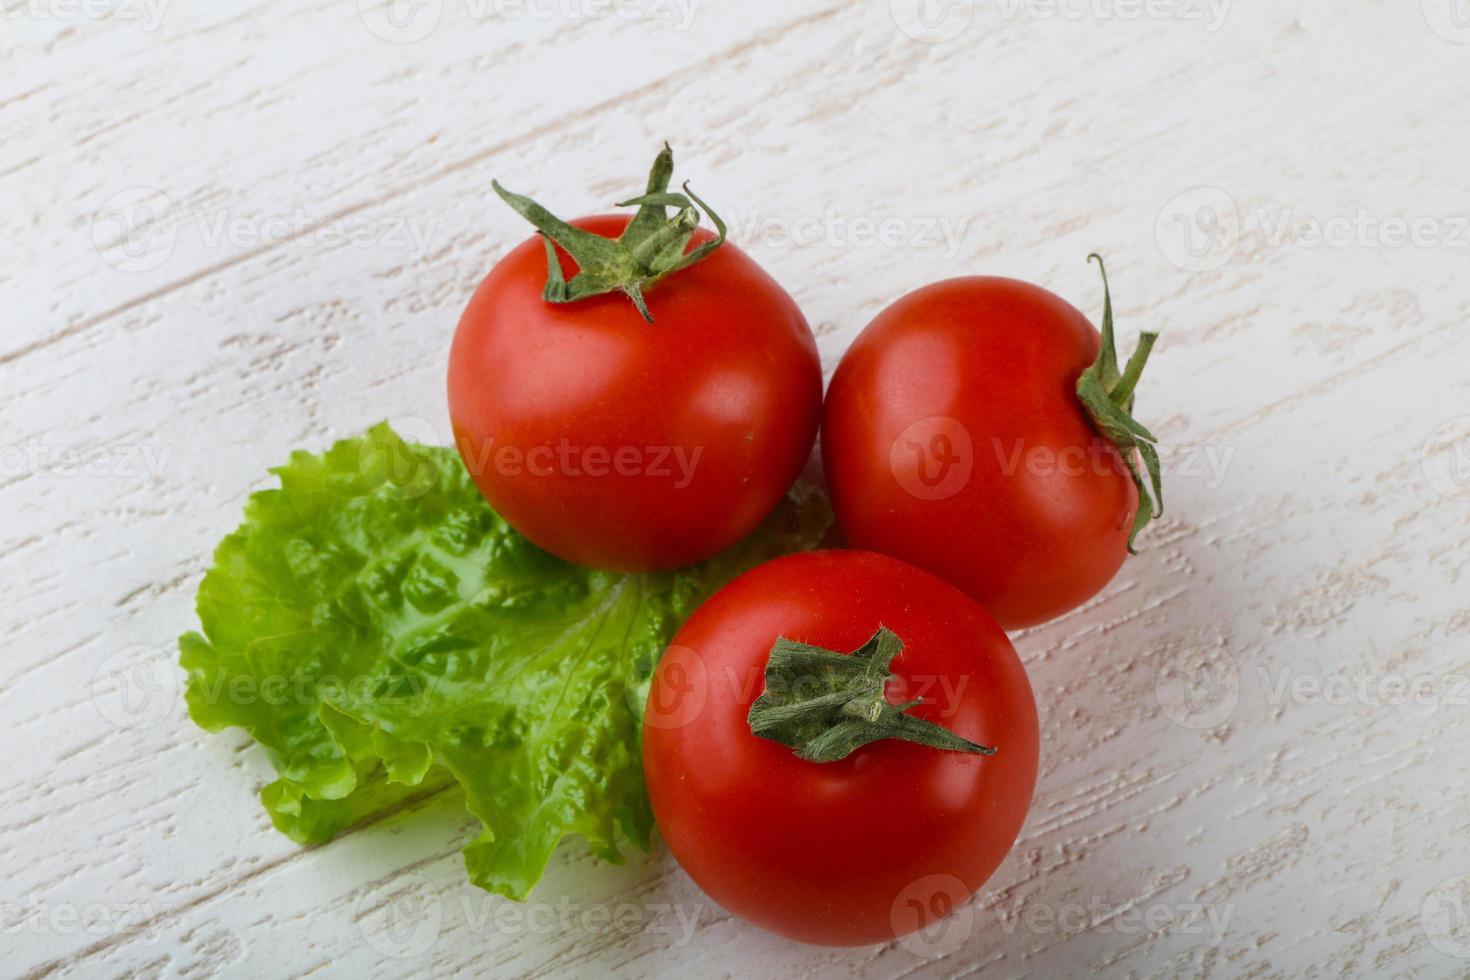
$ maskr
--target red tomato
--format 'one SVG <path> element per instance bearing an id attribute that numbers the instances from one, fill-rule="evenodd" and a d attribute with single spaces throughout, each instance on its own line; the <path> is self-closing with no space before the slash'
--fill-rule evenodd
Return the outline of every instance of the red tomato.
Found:
<path id="1" fill-rule="evenodd" d="M 662 280 L 646 297 L 655 321 L 647 324 L 627 297 L 614 292 L 560 305 L 542 299 L 548 263 L 542 238 L 535 235 L 509 253 L 482 283 L 461 320 L 451 351 L 448 382 L 451 419 L 460 453 L 490 504 L 514 527 L 542 548 L 578 564 L 620 571 L 645 571 L 677 567 L 710 557 L 752 531 L 794 483 L 810 452 L 820 415 L 821 371 L 814 340 L 802 314 L 788 294 L 745 254 L 728 242 L 698 263 Z M 571 223 L 595 234 L 616 238 L 628 224 L 627 216 L 597 216 Z M 568 255 L 557 249 L 567 278 L 578 270 Z M 689 247 L 712 240 L 711 232 L 699 230 Z"/>
<path id="2" fill-rule="evenodd" d="M 1077 394 L 1078 378 L 1099 356 L 1100 334 L 1079 311 L 1046 289 L 1008 278 L 972 277 L 939 282 L 907 295 L 882 312 L 854 343 L 835 372 L 826 401 L 822 434 L 823 460 L 840 526 L 849 544 L 904 558 L 956 584 L 988 609 L 1007 630 L 1038 624 L 1079 606 L 1109 583 L 1126 558 L 1140 498 L 1129 468 L 1115 444 L 1099 434 Z"/>
<path id="3" fill-rule="evenodd" d="M 758 925 L 798 940 L 827 946 L 880 943 L 929 925 L 982 886 L 1010 850 L 1030 805 L 1038 764 L 1038 722 L 1027 675 L 1003 631 L 980 606 L 940 579 L 898 560 L 865 551 L 819 551 L 776 559 L 740 577 L 705 603 L 684 625 L 655 672 L 645 715 L 643 755 L 650 798 L 663 836 L 683 868 L 718 904 Z M 923 698 L 909 713 L 997 751 L 993 756 L 947 751 L 893 739 L 866 744 L 838 761 L 818 763 L 800 759 L 788 745 L 753 735 L 746 716 L 765 686 L 764 672 L 777 637 L 843 652 L 859 649 L 882 625 L 904 642 L 884 693 L 890 705 Z"/>

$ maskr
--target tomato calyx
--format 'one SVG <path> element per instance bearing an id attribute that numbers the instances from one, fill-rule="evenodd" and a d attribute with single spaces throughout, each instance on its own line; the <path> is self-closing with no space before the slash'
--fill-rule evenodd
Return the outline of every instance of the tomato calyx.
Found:
<path id="1" fill-rule="evenodd" d="M 872 637 L 849 655 L 779 637 L 773 645 L 765 673 L 765 690 L 750 708 L 747 721 L 754 735 L 794 748 L 798 757 L 818 764 L 843 759 L 860 747 L 883 739 L 899 739 L 943 750 L 992 755 L 998 750 L 974 743 L 937 724 L 906 713 L 923 699 L 895 705 L 885 698 L 885 685 L 894 678 L 889 669 L 892 661 L 903 648 L 903 640 L 881 625 Z"/>
<path id="2" fill-rule="evenodd" d="M 548 277 L 542 298 L 551 303 L 569 303 L 610 292 L 622 292 L 633 302 L 646 322 L 654 322 L 643 294 L 661 280 L 704 259 L 726 242 L 727 228 L 721 218 L 684 183 L 681 193 L 668 191 L 673 169 L 673 153 L 666 142 L 654 163 L 643 195 L 615 204 L 619 207 L 638 206 L 639 210 L 617 240 L 584 231 L 565 222 L 528 197 L 509 192 L 494 180 L 491 185 L 502 199 L 537 228 L 547 249 Z M 709 217 L 717 232 L 716 238 L 686 253 L 686 248 L 699 225 L 701 209 Z M 570 281 L 565 280 L 555 246 L 560 245 L 577 264 L 579 271 Z M 671 218 L 666 211 L 670 207 L 678 209 Z"/>
<path id="3" fill-rule="evenodd" d="M 1080 376 L 1076 385 L 1077 394 L 1097 429 L 1117 448 L 1138 491 L 1138 508 L 1127 546 L 1130 554 L 1137 554 L 1134 543 L 1138 534 L 1150 521 L 1163 513 L 1160 463 L 1156 447 L 1157 439 L 1148 429 L 1132 417 L 1135 389 L 1158 336 L 1157 332 L 1141 332 L 1135 351 L 1120 374 L 1118 366 L 1111 298 L 1104 260 L 1094 252 L 1088 258 L 1098 263 L 1104 281 L 1105 301 L 1101 348 L 1097 359 Z M 1135 451 L 1143 460 L 1149 479 L 1146 487 L 1134 457 Z"/>

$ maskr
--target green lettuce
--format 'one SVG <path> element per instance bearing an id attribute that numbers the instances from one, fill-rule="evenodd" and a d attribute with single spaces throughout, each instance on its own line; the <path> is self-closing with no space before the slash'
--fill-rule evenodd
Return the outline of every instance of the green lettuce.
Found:
<path id="1" fill-rule="evenodd" d="M 650 673 L 673 633 L 698 603 L 738 573 L 773 556 L 815 546 L 832 522 L 821 492 L 800 485 L 757 533 L 729 552 L 701 565 L 671 573 L 627 575 L 577 568 L 538 549 L 510 528 L 483 500 L 454 450 L 409 445 L 383 424 L 320 455 L 298 452 L 276 472 L 282 485 L 251 496 L 242 526 L 220 544 L 196 598 L 202 630 L 180 639 L 189 715 L 207 731 L 239 726 L 263 746 L 279 777 L 261 792 L 274 826 L 301 843 L 314 843 L 415 796 L 456 784 L 484 830 L 464 851 L 469 878 L 480 887 L 518 900 L 527 897 L 560 840 L 575 833 L 603 858 L 618 862 L 624 840 L 647 847 L 653 822 L 640 766 L 641 719 Z"/>

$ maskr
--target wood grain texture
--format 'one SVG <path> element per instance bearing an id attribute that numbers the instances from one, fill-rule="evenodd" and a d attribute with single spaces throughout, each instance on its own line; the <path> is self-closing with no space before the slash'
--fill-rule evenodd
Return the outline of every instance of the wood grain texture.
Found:
<path id="1" fill-rule="evenodd" d="M 59 1 L 5 4 L 0 40 L 0 311 L 0 709 L 8 764 L 0 778 L 0 965 L 20 976 L 414 975 L 585 976 L 1461 976 L 1470 968 L 1470 815 L 1458 791 L 1470 781 L 1470 544 L 1469 133 L 1470 47 L 1448 1 L 1254 4 L 1122 3 L 933 2 L 929 40 L 909 0 L 631 3 L 632 16 L 586 17 L 587 2 L 510 6 L 445 0 L 437 27 L 417 42 L 384 42 L 375 2 L 220 0 L 206 5 L 122 0 L 100 19 Z M 793 292 L 816 329 L 828 373 L 869 317 L 906 290 L 940 277 L 986 271 L 1040 281 L 1095 315 L 1102 295 L 1088 251 L 1108 255 L 1122 332 L 1163 331 L 1138 409 L 1169 450 L 1168 515 L 1106 593 L 1081 611 L 1015 638 L 1039 696 L 1044 758 L 1035 806 L 1016 850 L 939 946 L 830 951 L 792 945 L 733 920 L 704 899 L 662 848 L 613 869 L 566 845 L 525 911 L 468 887 L 457 851 L 472 829 L 457 800 L 432 793 L 322 848 L 301 849 L 273 831 L 254 797 L 271 770 L 243 735 L 207 736 L 187 722 L 171 662 L 211 548 L 291 447 L 321 448 L 387 416 L 446 444 L 442 380 L 449 335 L 473 285 L 526 229 L 487 192 L 492 175 L 571 214 L 602 209 L 635 186 L 662 138 L 750 252 Z M 123 704 L 110 679 L 141 664 L 154 683 Z"/>

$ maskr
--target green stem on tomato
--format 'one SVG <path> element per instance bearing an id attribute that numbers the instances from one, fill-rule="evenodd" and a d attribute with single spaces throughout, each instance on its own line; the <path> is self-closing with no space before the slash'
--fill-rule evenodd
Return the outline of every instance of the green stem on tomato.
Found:
<path id="1" fill-rule="evenodd" d="M 884 739 L 899 739 L 942 750 L 993 755 L 998 750 L 974 743 L 937 724 L 909 715 L 908 710 L 923 702 L 916 700 L 895 706 L 884 697 L 891 662 L 904 647 L 901 638 L 883 626 L 862 646 L 848 655 L 779 637 L 773 646 L 765 673 L 765 691 L 749 709 L 748 722 L 753 734 L 795 748 L 797 757 L 820 764 L 843 759 L 861 746 Z"/>
<path id="2" fill-rule="evenodd" d="M 551 303 L 568 303 L 610 292 L 621 292 L 631 300 L 647 323 L 654 322 L 643 295 L 661 280 L 706 258 L 725 242 L 728 230 L 721 218 L 684 183 L 682 193 L 667 191 L 673 171 L 673 154 L 666 142 L 651 168 L 644 195 L 617 204 L 618 208 L 637 205 L 639 209 L 617 240 L 596 235 L 564 222 L 532 199 L 507 191 L 495 180 L 491 185 L 500 197 L 538 230 L 545 240 L 549 274 L 542 298 Z M 701 209 L 717 229 L 715 238 L 686 253 L 687 246 L 700 223 Z M 555 248 L 559 245 L 577 263 L 578 273 L 569 281 L 565 280 Z M 671 218 L 666 211 L 670 207 L 677 209 Z"/>
<path id="3" fill-rule="evenodd" d="M 1163 513 L 1161 468 L 1156 446 L 1158 438 L 1132 417 L 1135 389 L 1158 336 L 1152 332 L 1141 332 L 1137 347 L 1122 373 L 1118 369 L 1111 298 L 1105 265 L 1101 256 L 1093 252 L 1088 258 L 1098 263 L 1104 281 L 1105 301 L 1101 347 L 1097 359 L 1079 377 L 1076 387 L 1077 394 L 1096 427 L 1118 450 L 1138 491 L 1138 508 L 1128 541 L 1128 553 L 1135 554 L 1134 541 L 1144 526 Z M 1135 459 L 1135 451 L 1142 459 L 1149 478 L 1146 486 Z"/>

